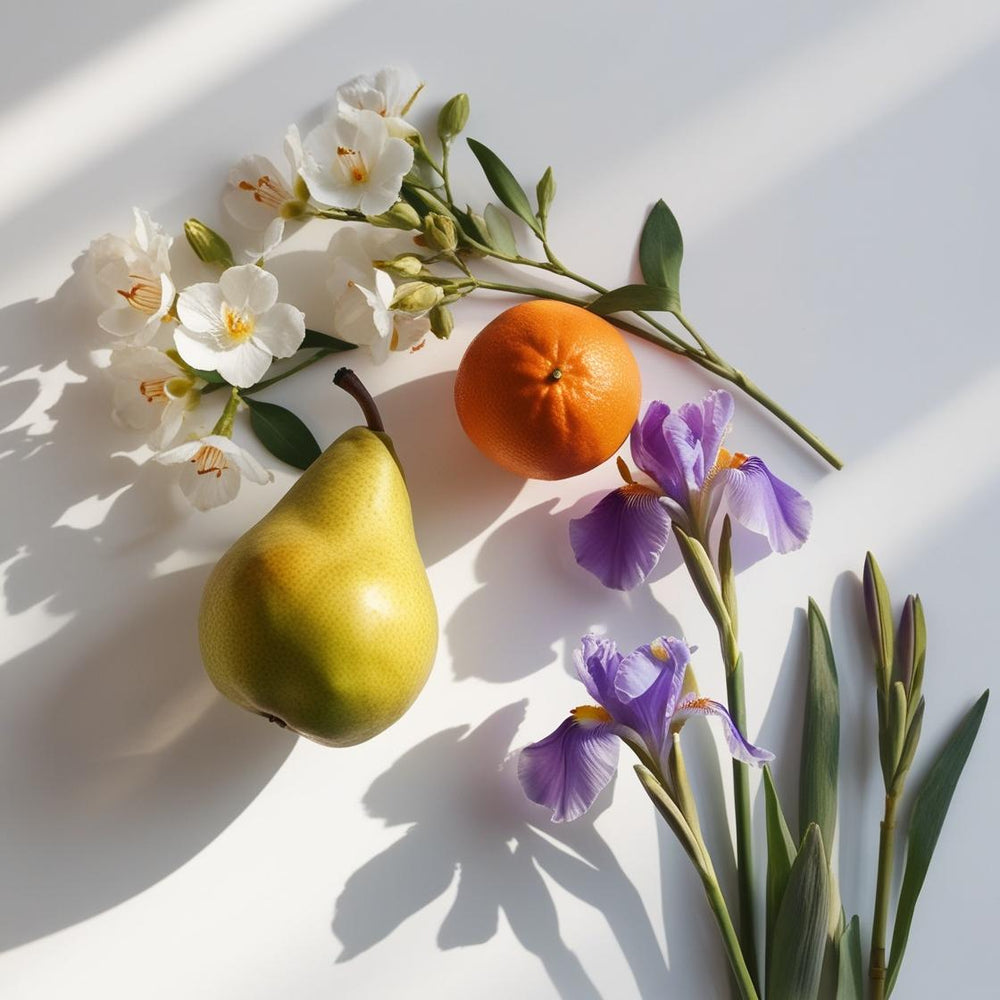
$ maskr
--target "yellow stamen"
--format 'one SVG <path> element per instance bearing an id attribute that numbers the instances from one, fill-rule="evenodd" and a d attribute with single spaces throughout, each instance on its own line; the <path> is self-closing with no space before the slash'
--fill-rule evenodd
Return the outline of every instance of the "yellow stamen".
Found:
<path id="1" fill-rule="evenodd" d="M 359 184 L 368 181 L 369 172 L 359 151 L 346 147 L 338 147 L 337 153 L 341 160 L 344 167 L 350 175 L 354 182 Z"/>
<path id="2" fill-rule="evenodd" d="M 611 717 L 605 709 L 599 706 L 593 705 L 584 705 L 572 709 L 570 714 L 578 721 L 593 722 L 598 722 L 603 723 L 612 721 Z"/>
<path id="3" fill-rule="evenodd" d="M 165 386 L 170 377 L 165 377 L 159 379 L 142 381 L 139 385 L 139 392 L 150 403 L 157 399 L 163 399 L 167 398 L 167 392 Z"/>
<path id="4" fill-rule="evenodd" d="M 238 343 L 246 340 L 253 335 L 255 324 L 253 315 L 239 312 L 227 306 L 224 312 L 224 316 L 227 332 L 230 338 Z"/>
<path id="5" fill-rule="evenodd" d="M 217 478 L 221 476 L 224 470 L 229 467 L 223 452 L 215 446 L 203 445 L 190 461 L 195 462 L 197 475 L 201 475 L 214 473 Z"/>
<path id="6" fill-rule="evenodd" d="M 118 294 L 122 296 L 130 306 L 146 314 L 153 314 L 160 308 L 162 296 L 161 286 L 150 278 L 140 275 L 131 274 L 128 276 L 136 282 L 127 290 L 118 289 Z"/>
<path id="7" fill-rule="evenodd" d="M 263 175 L 254 183 L 247 181 L 241 181 L 238 186 L 241 190 L 252 192 L 254 201 L 278 209 L 287 201 L 292 200 L 292 196 L 281 183 L 273 180 L 267 175 Z"/>
<path id="8" fill-rule="evenodd" d="M 711 704 L 711 699 L 699 697 L 685 702 L 682 707 L 685 710 L 706 710 L 710 708 Z"/>

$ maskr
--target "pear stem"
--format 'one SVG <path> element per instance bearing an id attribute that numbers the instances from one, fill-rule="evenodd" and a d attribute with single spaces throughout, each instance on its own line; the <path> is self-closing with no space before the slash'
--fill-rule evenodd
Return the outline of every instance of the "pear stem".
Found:
<path id="1" fill-rule="evenodd" d="M 345 390 L 358 402 L 369 429 L 375 432 L 384 432 L 385 428 L 377 406 L 373 398 L 354 371 L 346 367 L 342 367 L 335 374 L 333 380 L 334 384 Z"/>

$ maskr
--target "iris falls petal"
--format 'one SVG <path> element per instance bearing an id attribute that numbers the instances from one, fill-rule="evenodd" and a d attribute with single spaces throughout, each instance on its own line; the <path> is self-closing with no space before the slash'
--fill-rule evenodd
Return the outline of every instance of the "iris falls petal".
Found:
<path id="1" fill-rule="evenodd" d="M 587 515 L 571 520 L 569 527 L 570 540 L 577 562 L 596 576 L 607 587 L 620 590 L 629 590 L 640 584 L 655 566 L 670 534 L 670 519 L 655 490 L 637 483 L 629 483 L 609 494 Z"/>
<path id="2" fill-rule="evenodd" d="M 694 695 L 690 695 L 683 699 L 673 717 L 673 722 L 680 722 L 694 715 L 719 717 L 723 723 L 723 730 L 730 753 L 736 759 L 744 763 L 759 766 L 774 759 L 774 755 L 767 750 L 754 746 L 741 734 L 727 709 L 716 701 Z"/>
<path id="3" fill-rule="evenodd" d="M 542 740 L 524 747 L 520 752 L 517 765 L 518 778 L 527 798 L 552 810 L 552 818 L 554 822 L 572 821 L 587 811 L 615 774 L 621 741 L 612 732 L 613 724 L 605 711 L 592 705 L 576 709 L 552 734 Z"/>
<path id="4" fill-rule="evenodd" d="M 751 457 L 723 471 L 725 494 L 734 517 L 749 530 L 766 535 L 773 551 L 785 553 L 798 549 L 808 537 L 812 519 L 812 508 L 810 503 L 792 487 L 772 474 L 760 457 Z"/>

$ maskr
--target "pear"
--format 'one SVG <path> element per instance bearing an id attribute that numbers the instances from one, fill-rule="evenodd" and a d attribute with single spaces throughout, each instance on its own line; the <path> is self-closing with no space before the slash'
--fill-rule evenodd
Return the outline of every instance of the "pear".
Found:
<path id="1" fill-rule="evenodd" d="M 333 380 L 357 398 L 369 424 L 345 431 L 303 474 L 276 506 L 227 550 L 206 582 L 199 619 L 200 648 L 207 673 L 217 688 L 233 703 L 329 747 L 355 745 L 383 731 L 407 710 L 423 687 L 434 661 L 439 634 L 436 607 L 414 534 L 410 503 L 401 468 L 374 403 L 354 373 L 342 368 Z"/>

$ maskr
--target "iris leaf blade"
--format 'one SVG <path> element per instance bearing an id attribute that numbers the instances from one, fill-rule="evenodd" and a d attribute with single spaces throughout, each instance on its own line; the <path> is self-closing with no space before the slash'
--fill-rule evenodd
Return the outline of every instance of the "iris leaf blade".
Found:
<path id="1" fill-rule="evenodd" d="M 916 905 L 945 819 L 956 787 L 979 730 L 989 697 L 988 689 L 965 715 L 939 754 L 927 775 L 915 799 L 906 838 L 907 847 L 903 879 L 896 911 L 887 974 L 887 996 L 892 992 L 906 947 Z"/>
<path id="2" fill-rule="evenodd" d="M 788 881 L 775 924 L 772 952 L 773 970 L 767 995 L 769 1000 L 815 1000 L 819 989 L 826 946 L 829 920 L 829 873 L 822 837 L 818 825 L 812 824 L 807 830 L 789 874 Z"/>
<path id="3" fill-rule="evenodd" d="M 809 670 L 803 731 L 799 800 L 799 823 L 800 837 L 804 835 L 810 823 L 816 823 L 820 829 L 827 854 L 831 853 L 837 818 L 840 714 L 838 677 L 829 632 L 823 616 L 814 600 L 810 599 L 808 606 L 809 646 Z"/>

